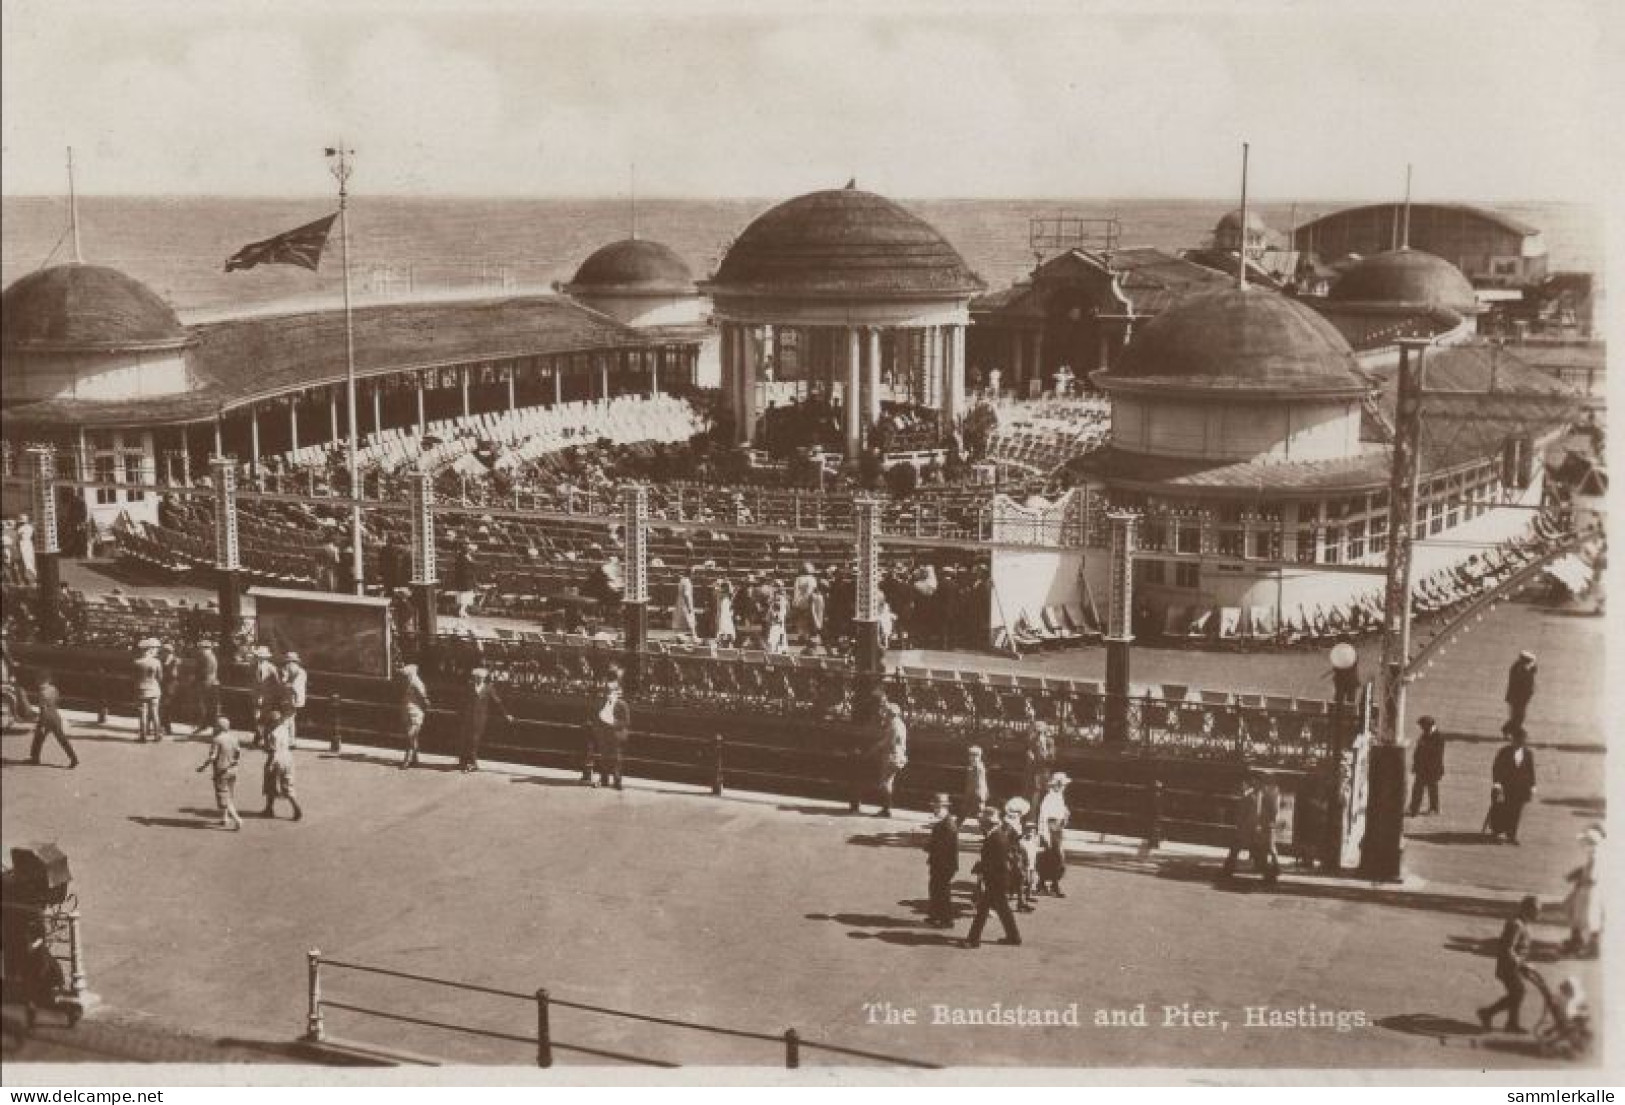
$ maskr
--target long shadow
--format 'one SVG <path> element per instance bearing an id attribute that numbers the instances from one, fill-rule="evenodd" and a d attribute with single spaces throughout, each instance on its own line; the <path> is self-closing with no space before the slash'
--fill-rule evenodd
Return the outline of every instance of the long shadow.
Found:
<path id="1" fill-rule="evenodd" d="M 133 815 L 126 819 L 144 827 L 176 828 L 212 831 L 229 831 L 220 829 L 217 820 L 210 820 L 185 818 L 153 817 Z"/>
<path id="2" fill-rule="evenodd" d="M 959 948 L 961 941 L 959 937 L 946 930 L 921 932 L 911 931 L 895 931 L 888 930 L 879 932 L 852 931 L 847 933 L 849 938 L 862 940 L 869 939 L 900 946 L 927 947 L 944 947 Z"/>
<path id="3" fill-rule="evenodd" d="M 878 914 L 844 913 L 831 914 L 809 913 L 804 916 L 810 920 L 833 921 L 850 927 L 863 928 L 880 928 L 895 927 L 914 928 L 925 927 L 924 922 L 916 918 L 900 918 Z"/>
<path id="4" fill-rule="evenodd" d="M 509 779 L 510 783 L 517 785 L 530 785 L 542 787 L 590 790 L 592 788 L 578 778 L 559 778 L 544 776 L 514 776 Z M 455 764 L 446 770 L 456 771 Z"/>
<path id="5" fill-rule="evenodd" d="M 780 811 L 812 816 L 822 816 L 846 818 L 866 817 L 871 815 L 852 811 L 846 806 L 833 804 L 820 806 L 801 804 L 779 804 L 774 807 Z"/>
<path id="6" fill-rule="evenodd" d="M 1472 955 L 1483 958 L 1496 958 L 1500 939 L 1494 937 L 1484 937 L 1453 935 L 1446 938 L 1445 950 Z M 1548 941 L 1532 940 L 1528 960 L 1537 963 L 1558 963 L 1564 960 L 1562 945 Z"/>
<path id="7" fill-rule="evenodd" d="M 1606 798 L 1602 796 L 1583 796 L 1563 798 L 1540 798 L 1541 804 L 1572 809 L 1578 815 L 1593 815 L 1600 818 L 1606 815 Z"/>
<path id="8" fill-rule="evenodd" d="M 1409 1035 L 1435 1038 L 1442 1042 L 1455 1038 L 1476 1038 L 1489 1034 L 1479 1023 L 1460 1020 L 1443 1015 L 1428 1013 L 1410 1013 L 1381 1018 L 1375 1022 L 1378 1027 Z"/>
<path id="9" fill-rule="evenodd" d="M 1226 893 L 1267 893 L 1284 897 L 1355 902 L 1399 908 L 1504 920 L 1515 903 L 1505 898 L 1485 898 L 1420 891 L 1405 891 L 1370 885 L 1349 885 L 1284 879 L 1271 888 L 1254 879 L 1233 879 L 1219 885 L 1220 860 L 1178 856 L 1144 859 L 1132 856 L 1080 855 L 1068 853 L 1068 867 L 1146 875 L 1180 882 L 1209 884 Z"/>
<path id="10" fill-rule="evenodd" d="M 1500 844 L 1495 838 L 1483 833 L 1467 831 L 1437 831 L 1429 833 L 1406 833 L 1406 839 L 1418 842 L 1445 845 L 1487 845 L 1494 846 Z"/>

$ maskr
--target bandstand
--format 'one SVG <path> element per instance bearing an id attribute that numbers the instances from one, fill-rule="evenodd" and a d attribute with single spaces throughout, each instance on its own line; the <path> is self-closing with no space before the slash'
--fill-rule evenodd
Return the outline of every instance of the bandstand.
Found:
<path id="1" fill-rule="evenodd" d="M 850 187 L 807 194 L 779 204 L 753 221 L 730 247 L 713 278 L 701 286 L 713 297 L 715 317 L 721 328 L 723 407 L 732 418 L 737 442 L 747 446 L 757 441 L 764 383 L 796 381 L 796 397 L 825 402 L 839 412 L 846 458 L 855 459 L 874 444 L 874 430 L 887 401 L 910 409 L 934 422 L 937 444 L 947 441 L 965 409 L 965 357 L 969 299 L 985 286 L 950 243 L 926 222 L 887 198 Z"/>

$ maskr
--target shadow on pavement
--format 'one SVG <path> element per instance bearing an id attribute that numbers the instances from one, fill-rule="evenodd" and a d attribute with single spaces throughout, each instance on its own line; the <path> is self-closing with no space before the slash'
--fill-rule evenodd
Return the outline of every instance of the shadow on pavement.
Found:
<path id="1" fill-rule="evenodd" d="M 852 927 L 875 928 L 896 927 L 913 928 L 924 927 L 924 922 L 916 918 L 900 918 L 877 914 L 844 913 L 832 914 L 813 913 L 805 915 L 808 920 L 832 921 Z"/>
<path id="2" fill-rule="evenodd" d="M 961 938 L 946 930 L 921 932 L 915 931 L 886 931 L 874 932 L 854 931 L 847 933 L 848 937 L 855 939 L 871 939 L 894 945 L 922 947 L 960 947 Z"/>
<path id="3" fill-rule="evenodd" d="M 1496 957 L 1499 944 L 1498 937 L 1474 937 L 1453 935 L 1448 937 L 1444 946 L 1446 950 L 1492 959 Z M 1562 945 L 1553 942 L 1532 940 L 1528 958 L 1530 962 L 1543 963 L 1557 963 L 1564 959 Z"/>
<path id="4" fill-rule="evenodd" d="M 1431 1013 L 1410 1013 L 1381 1018 L 1376 1023 L 1378 1027 L 1405 1034 L 1435 1038 L 1442 1041 L 1455 1037 L 1476 1038 L 1487 1034 L 1485 1029 L 1477 1023 Z"/>
<path id="5" fill-rule="evenodd" d="M 154 817 L 131 815 L 128 820 L 144 827 L 199 829 L 211 831 L 228 831 L 220 829 L 217 814 L 211 812 L 208 818 L 190 818 Z"/>
<path id="6" fill-rule="evenodd" d="M 1406 839 L 1417 842 L 1444 845 L 1497 845 L 1501 842 L 1483 833 L 1468 831 L 1439 831 L 1428 833 L 1406 833 Z"/>

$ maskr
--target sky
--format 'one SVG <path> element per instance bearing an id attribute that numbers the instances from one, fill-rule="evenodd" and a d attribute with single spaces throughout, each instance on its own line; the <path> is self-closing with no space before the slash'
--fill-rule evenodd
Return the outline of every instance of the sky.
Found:
<path id="1" fill-rule="evenodd" d="M 408 0 L 6 0 L 0 7 L 0 193 L 19 196 L 63 191 L 65 147 L 73 145 L 80 191 L 105 194 L 308 195 L 332 187 L 320 151 L 340 140 L 356 150 L 355 189 L 374 193 L 517 196 L 623 195 L 634 162 L 642 195 L 771 198 L 845 183 L 908 197 L 1221 197 L 1238 191 L 1240 142 L 1252 144 L 1252 193 L 1263 199 L 1389 197 L 1402 191 L 1406 162 L 1415 163 L 1417 199 L 1600 201 L 1610 169 L 1603 104 L 1619 87 L 1618 21 L 1606 2 L 1495 3 L 1275 0 L 1024 3 L 669 0 L 665 3 Z"/>

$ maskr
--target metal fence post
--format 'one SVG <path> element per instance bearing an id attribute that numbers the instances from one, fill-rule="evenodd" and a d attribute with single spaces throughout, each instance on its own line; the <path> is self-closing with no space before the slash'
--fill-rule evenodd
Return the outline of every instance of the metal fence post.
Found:
<path id="1" fill-rule="evenodd" d="M 82 945 L 81 916 L 78 910 L 71 910 L 66 916 L 69 938 L 70 962 L 70 991 L 76 999 L 83 1001 L 86 995 L 87 987 Z"/>
<path id="2" fill-rule="evenodd" d="M 550 998 L 547 988 L 541 988 L 536 991 L 537 1021 L 537 1065 L 541 1068 L 551 1068 L 553 1061 L 552 1044 L 550 1026 Z"/>
<path id="3" fill-rule="evenodd" d="M 339 694 L 335 693 L 329 697 L 330 713 L 330 751 L 335 754 L 342 752 L 342 739 L 340 725 L 342 699 Z"/>
<path id="4" fill-rule="evenodd" d="M 311 949 L 308 953 L 308 1003 L 306 1041 L 319 1042 L 325 1038 L 321 1005 L 320 972 L 321 952 L 317 949 Z"/>
<path id="5" fill-rule="evenodd" d="M 724 789 L 724 754 L 725 742 L 723 734 L 717 734 L 714 741 L 713 762 L 713 773 L 712 792 L 714 796 L 722 796 Z"/>
<path id="6" fill-rule="evenodd" d="M 785 1048 L 785 1061 L 787 1069 L 798 1069 L 800 1065 L 800 1038 L 798 1033 L 793 1027 L 784 1032 L 783 1037 Z"/>
<path id="7" fill-rule="evenodd" d="M 1149 851 L 1159 847 L 1162 842 L 1162 825 L 1163 782 L 1154 776 L 1149 782 L 1147 790 L 1148 810 L 1148 823 L 1146 839 L 1146 846 Z"/>

